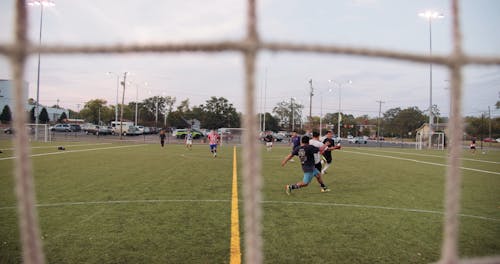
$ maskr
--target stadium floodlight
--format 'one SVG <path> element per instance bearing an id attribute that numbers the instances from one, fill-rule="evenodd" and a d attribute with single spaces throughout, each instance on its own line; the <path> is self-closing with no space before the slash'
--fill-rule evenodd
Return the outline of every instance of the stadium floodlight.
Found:
<path id="1" fill-rule="evenodd" d="M 116 76 L 117 80 L 116 85 L 116 97 L 115 114 L 115 121 L 118 121 L 118 106 L 119 102 L 118 101 L 119 95 L 120 79 L 120 75 L 114 72 L 107 72 L 107 75 L 112 75 L 112 74 Z"/>
<path id="2" fill-rule="evenodd" d="M 341 136 L 341 130 L 340 126 L 341 120 L 341 89 L 343 84 L 350 84 L 354 83 L 350 80 L 343 82 L 338 82 L 330 79 L 328 82 L 338 86 L 339 90 L 339 102 L 338 119 L 338 135 L 337 135 L 340 140 Z"/>
<path id="3" fill-rule="evenodd" d="M 427 11 L 419 13 L 418 15 L 428 20 L 429 22 L 429 56 L 432 56 L 432 20 L 435 19 L 439 19 L 444 18 L 443 14 L 435 11 L 429 10 L 427 10 Z M 431 138 L 433 133 L 433 124 L 432 101 L 432 62 L 430 62 L 429 75 L 430 75 L 429 82 L 429 89 L 430 93 L 429 100 L 429 110 L 428 108 L 429 114 L 429 148 L 433 147 L 432 146 Z"/>
<path id="4" fill-rule="evenodd" d="M 40 15 L 39 36 L 39 46 L 41 46 L 42 38 L 43 13 L 43 11 L 44 7 L 48 7 L 55 6 L 55 3 L 51 0 L 31 0 L 26 3 L 30 6 L 40 6 Z M 37 77 L 36 100 L 35 111 L 35 124 L 38 125 L 39 123 L 39 113 L 40 115 L 39 106 L 39 99 L 40 77 L 40 69 L 41 57 L 40 52 L 38 52 L 38 56 Z M 35 140 L 38 140 L 38 130 L 35 130 Z"/>

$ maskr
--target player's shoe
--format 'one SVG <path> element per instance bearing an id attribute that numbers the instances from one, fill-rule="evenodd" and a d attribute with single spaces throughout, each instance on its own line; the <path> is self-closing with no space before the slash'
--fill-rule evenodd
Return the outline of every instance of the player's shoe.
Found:
<path id="1" fill-rule="evenodd" d="M 285 187 L 285 191 L 287 195 L 290 195 L 292 190 L 292 186 L 290 185 L 286 185 Z"/>
<path id="2" fill-rule="evenodd" d="M 321 187 L 321 192 L 330 192 L 330 189 L 326 187 L 322 188 Z"/>

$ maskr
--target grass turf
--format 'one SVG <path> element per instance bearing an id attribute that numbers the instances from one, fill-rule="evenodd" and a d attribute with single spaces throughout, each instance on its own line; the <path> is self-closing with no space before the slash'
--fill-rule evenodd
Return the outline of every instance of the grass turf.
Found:
<path id="1" fill-rule="evenodd" d="M 38 210 L 45 253 L 49 263 L 229 263 L 232 146 L 221 146 L 217 159 L 212 158 L 206 145 L 196 145 L 190 152 L 180 145 L 169 145 L 163 150 L 157 145 L 87 144 L 73 143 L 66 145 L 66 151 L 56 151 L 57 144 L 34 143 L 33 154 L 54 152 L 63 154 L 33 157 L 37 197 Z M 309 187 L 294 192 L 289 197 L 284 192 L 284 185 L 301 180 L 302 174 L 298 162 L 287 164 L 283 169 L 279 163 L 289 151 L 289 147 L 276 147 L 270 152 L 262 151 L 263 165 L 263 223 L 264 255 L 266 263 L 418 263 L 438 261 L 442 236 L 444 167 L 435 164 L 446 164 L 445 154 L 441 151 L 365 148 L 348 148 L 334 152 L 334 164 L 325 176 L 325 182 L 333 191 L 320 194 L 318 185 L 314 180 Z M 463 167 L 487 170 L 498 174 L 463 170 L 460 246 L 461 255 L 467 257 L 500 254 L 500 162 L 500 152 L 492 151 L 484 155 L 464 153 Z M 21 259 L 13 187 L 12 160 L 0 160 L 0 218 L 0 263 L 19 263 Z M 0 147 L 4 152 L 0 158 L 11 156 L 8 142 L 0 142 Z M 240 200 L 240 226 L 243 230 L 243 205 L 244 201 Z M 242 176 L 239 175 L 240 198 L 242 193 Z M 245 162 L 239 159 L 239 169 Z M 411 159 L 429 163 L 416 163 Z"/>

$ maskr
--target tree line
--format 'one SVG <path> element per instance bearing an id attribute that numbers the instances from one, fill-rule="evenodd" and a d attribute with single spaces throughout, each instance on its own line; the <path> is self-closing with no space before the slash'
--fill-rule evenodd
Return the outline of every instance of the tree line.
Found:
<path id="1" fill-rule="evenodd" d="M 235 107 L 226 98 L 212 96 L 203 104 L 191 107 L 188 98 L 177 103 L 176 97 L 166 96 L 167 97 L 154 96 L 137 103 L 137 116 L 138 124 L 149 126 L 164 127 L 187 128 L 193 124 L 192 120 L 199 120 L 202 128 L 213 129 L 223 127 L 241 127 L 241 113 L 236 111 Z M 366 136 L 375 135 L 380 123 L 380 136 L 406 138 L 415 136 L 416 130 L 429 120 L 428 115 L 417 107 L 410 107 L 403 109 L 399 107 L 386 110 L 381 117 L 370 117 L 366 115 L 356 116 L 346 113 L 340 113 L 341 135 Z M 295 130 L 303 134 L 309 127 L 319 131 L 320 122 L 323 127 L 323 131 L 332 130 L 337 134 L 339 113 L 326 113 L 321 120 L 318 115 L 306 120 L 302 113 L 304 106 L 292 100 L 279 102 L 273 109 L 271 113 L 267 112 L 259 114 L 260 126 L 264 130 L 277 131 L 283 130 L 288 131 Z M 42 106 L 39 116 L 39 124 L 62 122 L 68 117 L 83 119 L 87 122 L 97 124 L 108 124 L 115 119 L 115 110 L 118 110 L 118 121 L 120 117 L 121 105 L 107 105 L 107 101 L 103 99 L 94 99 L 85 103 L 83 109 L 78 112 L 69 109 L 69 117 L 64 113 L 56 120 L 50 120 L 46 108 Z M 492 118 L 482 115 L 481 117 L 469 116 L 465 117 L 465 131 L 468 135 L 483 138 L 489 135 L 491 120 L 491 131 L 494 138 L 500 137 L 500 117 Z M 135 121 L 136 102 L 131 102 L 123 106 L 123 120 Z M 12 112 L 7 104 L 0 113 L 0 122 L 4 124 L 10 123 L 12 119 Z M 434 123 L 447 123 L 447 117 L 439 118 L 439 110 L 436 105 L 433 109 Z M 35 123 L 35 106 L 28 113 L 30 122 Z M 500 109 L 500 102 L 496 102 L 496 109 Z M 33 106 L 33 102 L 31 98 L 29 103 Z M 55 104 L 53 107 L 58 108 Z"/>

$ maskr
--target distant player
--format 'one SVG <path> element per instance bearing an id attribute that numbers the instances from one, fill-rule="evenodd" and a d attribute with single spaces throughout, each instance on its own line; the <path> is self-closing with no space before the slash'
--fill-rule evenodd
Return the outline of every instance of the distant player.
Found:
<path id="1" fill-rule="evenodd" d="M 188 130 L 186 136 L 186 140 L 185 145 L 186 143 L 186 148 L 190 150 L 192 149 L 192 145 L 193 135 L 191 130 Z"/>
<path id="2" fill-rule="evenodd" d="M 264 137 L 264 141 L 266 144 L 267 151 L 271 151 L 273 146 L 274 137 L 272 136 L 272 132 L 268 132 L 266 136 Z"/>
<path id="3" fill-rule="evenodd" d="M 333 132 L 331 131 L 327 131 L 326 136 L 326 137 L 323 141 L 324 144 L 329 146 L 325 150 L 323 154 L 323 158 L 324 157 L 326 161 L 324 165 L 324 167 L 321 172 L 322 174 L 326 174 L 326 171 L 330 166 L 332 162 L 332 155 L 331 151 L 336 149 L 340 149 L 341 148 L 340 144 L 336 146 L 333 138 Z"/>
<path id="4" fill-rule="evenodd" d="M 163 148 L 164 146 L 166 135 L 166 133 L 164 129 L 161 129 L 159 133 L 161 147 Z"/>
<path id="5" fill-rule="evenodd" d="M 476 151 L 476 139 L 474 136 L 471 140 L 470 149 L 472 153 L 475 153 Z"/>
<path id="6" fill-rule="evenodd" d="M 299 137 L 296 131 L 292 131 L 292 133 L 291 137 L 290 142 L 292 145 L 292 151 L 296 148 L 300 146 L 300 135 Z M 294 162 L 293 158 L 289 161 Z"/>
<path id="7" fill-rule="evenodd" d="M 295 149 L 282 161 L 281 166 L 285 166 L 288 161 L 294 156 L 298 156 L 301 163 L 304 174 L 302 181 L 295 184 L 290 184 L 285 186 L 285 193 L 290 194 L 293 189 L 299 189 L 308 185 L 315 176 L 317 180 L 321 186 L 321 192 L 325 192 L 329 190 L 326 185 L 322 181 L 320 172 L 315 168 L 314 159 L 314 154 L 319 152 L 318 148 L 309 144 L 309 136 L 303 136 L 301 140 L 301 145 Z"/>
<path id="8" fill-rule="evenodd" d="M 210 151 L 215 159 L 216 156 L 217 158 L 217 146 L 219 142 L 219 135 L 214 131 L 216 130 L 212 130 L 210 134 L 207 136 L 209 141 Z"/>

